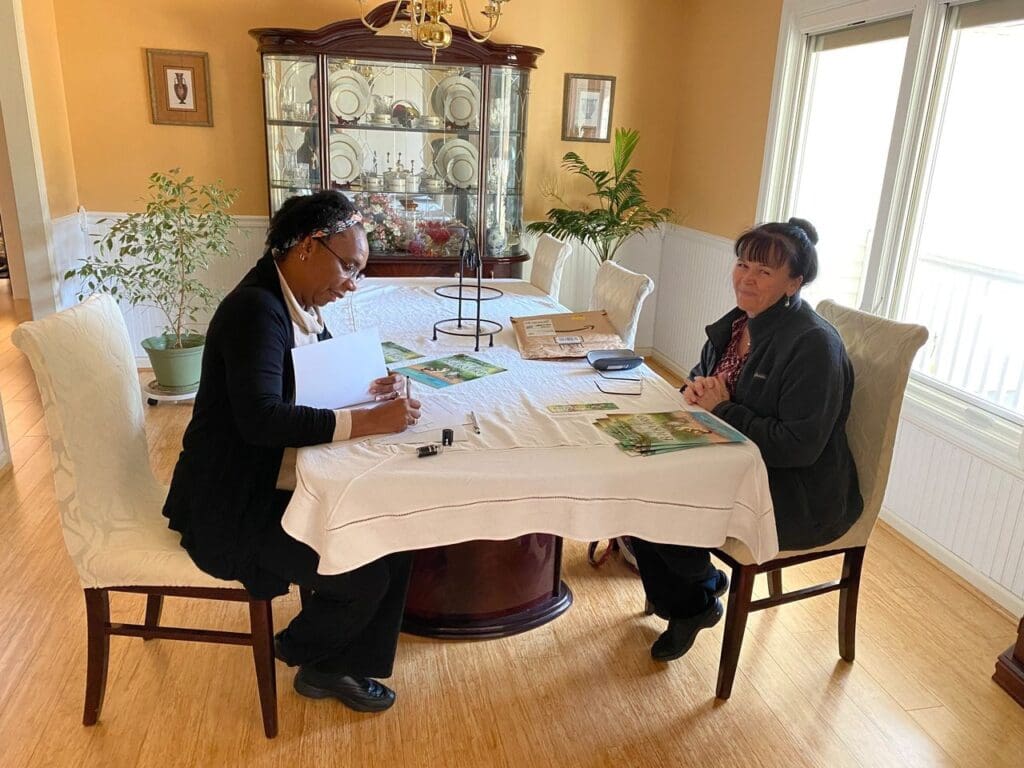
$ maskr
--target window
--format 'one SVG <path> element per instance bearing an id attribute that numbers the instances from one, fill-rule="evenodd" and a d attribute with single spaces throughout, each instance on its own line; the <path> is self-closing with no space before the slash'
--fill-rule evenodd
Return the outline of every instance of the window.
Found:
<path id="1" fill-rule="evenodd" d="M 802 139 L 798 143 L 790 212 L 811 221 L 822 235 L 819 250 L 822 267 L 818 279 L 804 294 L 813 303 L 827 297 L 851 306 L 859 305 L 879 203 L 910 26 L 910 17 L 892 20 L 814 36 L 808 39 L 809 61 Z"/>
<path id="2" fill-rule="evenodd" d="M 930 328 L 929 344 L 915 362 L 915 370 L 937 383 L 967 393 L 1011 418 L 1024 419 L 1024 344 L 1019 333 L 1024 296 L 1024 240 L 1020 232 L 1020 218 L 1024 208 L 1024 98 L 1024 3 L 982 2 L 951 10 L 943 47 L 943 73 L 933 89 L 933 116 L 924 150 L 929 169 L 922 177 L 911 214 L 917 223 L 917 234 L 907 255 L 909 268 L 900 315 Z"/>
<path id="3" fill-rule="evenodd" d="M 819 0 L 786 0 L 771 124 L 758 216 L 761 221 L 805 216 L 819 228 L 820 278 L 804 293 L 813 303 L 823 297 L 929 327 L 930 340 L 916 358 L 909 393 L 915 412 L 927 415 L 937 427 L 1020 467 L 1024 455 L 1024 342 L 1020 338 L 1020 313 L 1024 303 L 1024 238 L 1019 231 L 1024 199 L 1024 0 L 854 0 L 841 4 Z"/>

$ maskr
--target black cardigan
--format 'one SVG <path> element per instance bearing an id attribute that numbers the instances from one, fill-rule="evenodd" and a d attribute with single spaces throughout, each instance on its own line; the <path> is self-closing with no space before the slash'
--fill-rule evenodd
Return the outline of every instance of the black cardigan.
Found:
<path id="1" fill-rule="evenodd" d="M 180 532 L 182 545 L 201 569 L 216 577 L 241 581 L 256 597 L 264 598 L 287 592 L 288 584 L 257 568 L 257 554 L 267 527 L 278 523 L 283 510 L 275 488 L 284 449 L 330 442 L 337 422 L 334 411 L 294 405 L 294 377 L 291 356 L 295 332 L 285 304 L 275 263 L 266 255 L 221 302 L 210 323 L 203 355 L 201 377 L 192 418 L 184 434 L 183 445 L 163 511 L 171 529 Z M 326 329 L 319 339 L 331 337 Z"/>
<path id="2" fill-rule="evenodd" d="M 850 409 L 854 378 L 852 367 L 838 332 L 796 295 L 788 308 L 783 300 L 749 321 L 751 346 L 730 401 L 719 404 L 712 412 L 749 437 L 758 447 L 766 464 L 781 549 L 806 549 L 829 543 L 848 531 L 864 509 L 855 467 L 844 430 Z M 732 324 L 743 312 L 738 307 L 706 328 L 708 339 L 692 376 L 710 376 L 731 338 Z"/>

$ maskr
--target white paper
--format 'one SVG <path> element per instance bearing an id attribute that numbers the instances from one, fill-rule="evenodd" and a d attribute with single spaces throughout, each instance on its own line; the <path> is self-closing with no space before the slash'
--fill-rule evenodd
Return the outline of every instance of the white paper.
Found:
<path id="1" fill-rule="evenodd" d="M 373 400 L 368 389 L 374 380 L 388 375 L 377 327 L 335 337 L 329 340 L 294 348 L 292 352 L 295 380 L 296 404 L 320 408 L 338 409 Z"/>
<path id="2" fill-rule="evenodd" d="M 437 398 L 424 398 L 421 402 L 421 418 L 416 424 L 407 428 L 404 432 L 373 437 L 372 442 L 378 444 L 425 443 L 435 442 L 441 443 L 441 429 L 452 428 L 457 436 L 461 434 L 465 436 L 465 425 L 469 418 L 469 413 Z M 412 399 L 417 399 L 415 391 Z"/>

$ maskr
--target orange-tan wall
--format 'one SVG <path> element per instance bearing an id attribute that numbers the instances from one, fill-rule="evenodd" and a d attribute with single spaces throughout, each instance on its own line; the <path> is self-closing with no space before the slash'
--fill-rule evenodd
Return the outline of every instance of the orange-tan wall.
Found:
<path id="1" fill-rule="evenodd" d="M 78 198 L 90 210 L 115 211 L 136 209 L 150 172 L 179 165 L 202 180 L 220 179 L 241 191 L 235 214 L 267 213 L 260 65 L 255 41 L 246 34 L 250 28 L 278 26 L 312 28 L 357 15 L 356 0 L 146 0 L 43 0 L 54 5 Z M 532 82 L 526 176 L 526 217 L 538 219 L 551 204 L 540 192 L 542 182 L 556 174 L 561 154 L 572 148 L 589 160 L 606 166 L 610 145 L 560 142 L 563 73 L 572 71 L 616 75 L 617 83 L 613 125 L 639 128 L 643 136 L 636 160 L 646 175 L 646 189 L 655 205 L 669 202 L 673 142 L 678 140 L 676 87 L 665 64 L 680 54 L 675 19 L 683 0 L 647 0 L 643 3 L 623 3 L 619 0 L 518 0 L 509 4 L 495 40 L 535 45 L 546 50 Z M 214 128 L 157 126 L 151 123 L 144 51 L 146 47 L 207 51 L 210 57 Z M 56 215 L 68 205 L 50 196 Z M 34 39 L 47 29 L 48 19 L 41 18 Z"/>
<path id="2" fill-rule="evenodd" d="M 61 54 L 53 0 L 33 0 L 22 3 L 32 87 L 36 109 L 39 139 L 44 168 L 44 173 L 51 216 L 55 218 L 74 212 L 78 206 L 78 193 L 61 58 Z"/>
<path id="3" fill-rule="evenodd" d="M 694 0 L 680 4 L 676 29 L 681 38 L 674 49 L 678 68 L 678 121 L 670 177 L 669 205 L 677 211 L 679 224 L 732 239 L 754 222 L 766 135 L 782 0 Z"/>

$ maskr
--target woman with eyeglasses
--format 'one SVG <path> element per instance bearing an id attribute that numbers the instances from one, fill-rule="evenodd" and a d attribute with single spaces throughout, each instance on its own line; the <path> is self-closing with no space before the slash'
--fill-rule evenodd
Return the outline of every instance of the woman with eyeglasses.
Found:
<path id="1" fill-rule="evenodd" d="M 220 304 L 209 325 L 195 404 L 163 512 L 195 563 L 212 576 L 241 582 L 255 598 L 265 599 L 285 594 L 292 582 L 308 590 L 301 611 L 275 639 L 276 654 L 287 664 L 300 667 L 293 684 L 299 693 L 315 698 L 334 697 L 356 711 L 381 711 L 393 705 L 395 693 L 372 678 L 391 676 L 411 564 L 409 553 L 395 553 L 348 573 L 330 576 L 317 574 L 318 554 L 283 531 L 281 519 L 295 485 L 295 457 L 299 447 L 404 430 L 420 417 L 420 402 L 402 397 L 394 375 L 367 383 L 368 398 L 379 402 L 370 408 L 330 410 L 296 405 L 292 348 L 329 339 L 319 308 L 353 291 L 369 254 L 359 212 L 342 193 L 326 191 L 287 200 L 271 220 L 264 256 Z"/>

